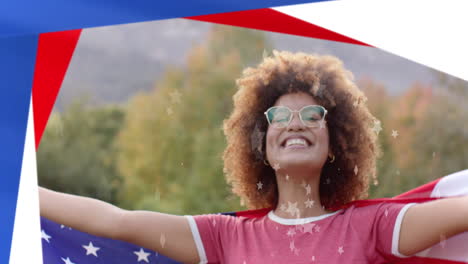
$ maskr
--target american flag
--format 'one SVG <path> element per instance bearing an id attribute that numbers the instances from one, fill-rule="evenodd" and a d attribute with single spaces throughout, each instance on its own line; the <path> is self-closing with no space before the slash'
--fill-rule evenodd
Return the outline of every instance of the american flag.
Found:
<path id="1" fill-rule="evenodd" d="M 153 251 L 120 241 L 93 236 L 53 222 L 42 217 L 41 221 L 44 264 L 122 264 L 141 263 L 162 264 L 179 263 Z M 394 202 L 405 203 L 416 202 L 420 203 L 432 200 L 455 196 L 468 195 L 468 169 L 441 178 L 402 194 L 393 198 L 361 200 L 353 202 L 347 205 L 365 206 L 381 202 Z M 468 231 L 444 240 L 430 248 L 408 258 L 402 258 L 397 264 L 430 264 L 434 263 L 447 264 L 455 264 L 468 263 Z M 224 213 L 237 216 L 254 217 L 263 217 L 270 209 L 254 210 L 230 213 Z"/>

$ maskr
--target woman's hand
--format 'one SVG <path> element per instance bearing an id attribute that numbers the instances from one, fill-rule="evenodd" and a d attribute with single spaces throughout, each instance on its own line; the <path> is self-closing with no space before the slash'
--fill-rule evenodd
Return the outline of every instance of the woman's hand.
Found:
<path id="1" fill-rule="evenodd" d="M 450 237 L 463 232 L 468 232 L 468 196 L 462 196 L 464 197 L 445 198 L 433 201 L 415 205 L 408 209 L 403 219 L 400 232 L 399 248 L 399 252 L 404 255 L 409 256 L 426 249 Z"/>
<path id="2" fill-rule="evenodd" d="M 175 260 L 185 263 L 199 263 L 199 257 L 193 237 L 187 219 L 182 216 L 143 211 L 127 211 L 99 200 L 73 195 L 61 193 L 39 187 L 40 203 L 40 207 L 41 215 L 56 222 L 93 235 L 115 239 L 124 241 L 150 249 L 162 254 Z"/>

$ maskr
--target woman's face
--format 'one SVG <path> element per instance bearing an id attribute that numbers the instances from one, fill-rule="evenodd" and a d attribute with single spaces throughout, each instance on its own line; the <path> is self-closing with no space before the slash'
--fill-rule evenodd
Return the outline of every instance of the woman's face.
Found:
<path id="1" fill-rule="evenodd" d="M 300 171 L 300 172 L 309 171 L 320 171 L 326 161 L 328 156 L 329 140 L 328 128 L 325 122 L 320 127 L 309 127 L 304 125 L 300 120 L 299 113 L 295 112 L 289 124 L 283 128 L 276 128 L 271 125 L 269 125 L 266 135 L 266 153 L 268 161 L 272 167 L 279 165 L 280 170 L 284 169 L 289 172 Z M 311 95 L 304 93 L 290 93 L 282 96 L 277 100 L 274 106 L 285 106 L 294 111 L 298 111 L 305 106 L 318 104 Z M 303 139 L 304 141 L 300 140 L 287 142 L 294 139 Z M 306 145 L 302 145 L 305 140 Z"/>

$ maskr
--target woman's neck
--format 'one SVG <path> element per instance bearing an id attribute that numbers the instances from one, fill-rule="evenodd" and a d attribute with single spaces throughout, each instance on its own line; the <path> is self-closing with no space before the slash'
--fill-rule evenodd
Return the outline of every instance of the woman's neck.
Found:
<path id="1" fill-rule="evenodd" d="M 277 207 L 274 211 L 275 215 L 284 218 L 303 218 L 322 215 L 330 212 L 325 210 L 322 206 L 320 199 L 319 188 L 320 176 L 320 172 L 318 172 L 306 175 L 301 175 L 301 173 L 295 173 L 279 172 L 277 171 L 276 175 L 279 195 Z"/>

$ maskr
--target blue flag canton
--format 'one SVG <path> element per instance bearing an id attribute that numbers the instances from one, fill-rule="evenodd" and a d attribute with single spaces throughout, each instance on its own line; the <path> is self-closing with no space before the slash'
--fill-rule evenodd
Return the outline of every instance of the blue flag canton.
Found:
<path id="1" fill-rule="evenodd" d="M 130 264 L 134 263 L 165 264 L 178 264 L 180 263 L 151 250 L 133 245 L 129 243 L 95 236 L 61 225 L 42 217 L 41 220 L 41 236 L 43 252 L 43 264 L 55 264 L 59 263 L 66 264 Z"/>

